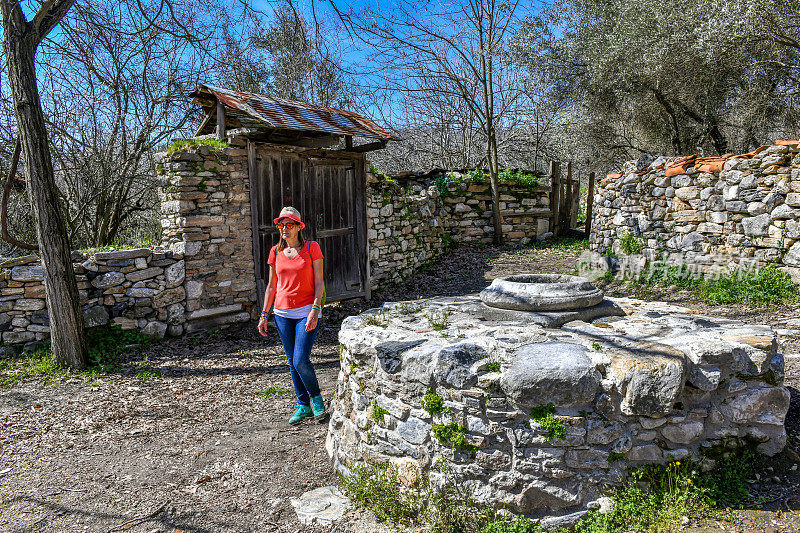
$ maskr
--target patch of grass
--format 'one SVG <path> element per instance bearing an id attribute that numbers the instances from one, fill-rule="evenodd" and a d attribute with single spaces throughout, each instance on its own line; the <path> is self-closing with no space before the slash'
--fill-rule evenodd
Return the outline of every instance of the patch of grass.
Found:
<path id="1" fill-rule="evenodd" d="M 449 412 L 449 409 L 444 408 L 444 399 L 439 395 L 433 392 L 433 390 L 429 387 L 421 403 L 423 409 L 433 416 L 438 413 Z"/>
<path id="2" fill-rule="evenodd" d="M 372 325 L 384 328 L 388 327 L 388 319 L 386 316 L 385 312 L 381 311 L 378 315 L 370 315 L 362 318 L 362 323 L 365 325 Z"/>
<path id="3" fill-rule="evenodd" d="M 489 361 L 486 366 L 487 371 L 490 372 L 500 372 L 501 370 L 501 365 L 499 361 Z"/>
<path id="4" fill-rule="evenodd" d="M 601 346 L 600 343 L 596 342 L 593 342 L 592 345 L 592 349 L 596 351 L 600 351 L 601 350 Z"/>
<path id="5" fill-rule="evenodd" d="M 641 252 L 645 245 L 644 241 L 641 237 L 628 233 L 619 240 L 619 245 L 622 252 L 626 255 L 633 255 L 641 253 Z"/>
<path id="6" fill-rule="evenodd" d="M 650 269 L 633 282 L 642 288 L 656 286 L 676 286 L 680 288 L 693 291 L 696 297 L 712 305 L 739 303 L 752 306 L 762 306 L 785 302 L 793 302 L 800 301 L 800 291 L 798 285 L 793 283 L 789 275 L 779 270 L 773 264 L 754 271 L 735 271 L 709 279 L 692 272 L 686 265 Z"/>
<path id="7" fill-rule="evenodd" d="M 566 429 L 562 421 L 555 417 L 555 407 L 551 402 L 546 405 L 539 406 L 531 409 L 531 418 L 542 428 L 547 430 L 548 434 L 546 438 L 548 442 L 555 439 L 561 439 L 565 437 L 566 433 Z"/>
<path id="8" fill-rule="evenodd" d="M 516 252 L 524 255 L 530 254 L 540 250 L 554 250 L 562 252 L 580 252 L 589 248 L 589 243 L 588 239 L 580 239 L 572 237 L 557 237 L 542 241 L 535 241 Z"/>
<path id="9" fill-rule="evenodd" d="M 169 157 L 178 151 L 184 150 L 187 148 L 203 146 L 209 146 L 217 150 L 221 150 L 230 146 L 227 141 L 216 139 L 205 139 L 192 138 L 188 139 L 176 139 L 167 147 L 166 152 Z"/>
<path id="10" fill-rule="evenodd" d="M 375 423 L 382 425 L 385 421 L 384 416 L 389 413 L 387 410 L 376 404 L 374 404 L 372 408 L 372 418 Z"/>
<path id="11" fill-rule="evenodd" d="M 161 372 L 149 370 L 144 370 L 136 373 L 135 377 L 140 380 L 148 380 L 158 378 L 162 376 Z"/>
<path id="12" fill-rule="evenodd" d="M 123 330 L 117 325 L 88 329 L 86 335 L 88 354 L 88 366 L 84 371 L 76 372 L 58 364 L 51 350 L 49 342 L 43 343 L 38 350 L 24 354 L 20 358 L 0 360 L 0 385 L 9 386 L 30 377 L 40 377 L 46 383 L 55 382 L 69 374 L 80 374 L 91 376 L 110 373 L 118 370 L 121 365 L 119 358 L 121 354 L 134 347 L 147 348 L 155 341 L 136 330 Z M 142 366 L 139 362 L 135 366 Z"/>
<path id="13" fill-rule="evenodd" d="M 266 398 L 272 398 L 286 395 L 292 392 L 289 388 L 282 386 L 271 386 L 266 389 L 257 392 L 256 395 Z"/>
<path id="14" fill-rule="evenodd" d="M 18 359 L 4 359 L 0 360 L 0 386 L 4 387 L 8 387 L 27 378 L 34 377 L 40 377 L 44 383 L 51 383 L 56 382 L 69 373 L 69 369 L 57 363 L 48 346 Z"/>
<path id="15" fill-rule="evenodd" d="M 474 169 L 467 172 L 467 177 L 470 182 L 477 184 L 484 184 L 489 181 L 489 177 L 485 171 L 481 169 Z"/>
<path id="16" fill-rule="evenodd" d="M 401 302 L 397 307 L 398 312 L 402 315 L 407 315 L 414 314 L 422 310 L 424 307 L 422 302 Z"/>
<path id="17" fill-rule="evenodd" d="M 449 308 L 445 308 L 444 310 L 437 312 L 432 310 L 426 317 L 431 327 L 436 331 L 441 331 L 447 328 L 447 322 L 451 312 Z"/>
<path id="18" fill-rule="evenodd" d="M 90 368 L 101 373 L 108 373 L 116 370 L 120 367 L 119 355 L 134 347 L 147 348 L 153 343 L 153 339 L 136 330 L 123 330 L 118 324 L 87 330 L 86 335 Z"/>
<path id="19" fill-rule="evenodd" d="M 475 451 L 477 448 L 466 441 L 466 429 L 454 421 L 447 424 L 432 423 L 432 432 L 439 442 L 446 445 L 449 444 L 453 450 L 458 450 Z"/>

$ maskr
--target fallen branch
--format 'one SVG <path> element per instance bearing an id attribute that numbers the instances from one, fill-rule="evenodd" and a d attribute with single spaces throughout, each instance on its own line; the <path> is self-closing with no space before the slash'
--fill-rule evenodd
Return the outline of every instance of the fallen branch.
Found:
<path id="1" fill-rule="evenodd" d="M 147 515 L 131 519 L 117 526 L 108 530 L 108 533 L 120 530 L 128 526 L 132 525 L 136 525 L 142 522 L 144 522 L 153 518 L 162 512 L 170 502 L 170 500 L 166 500 L 158 507 L 153 511 Z"/>

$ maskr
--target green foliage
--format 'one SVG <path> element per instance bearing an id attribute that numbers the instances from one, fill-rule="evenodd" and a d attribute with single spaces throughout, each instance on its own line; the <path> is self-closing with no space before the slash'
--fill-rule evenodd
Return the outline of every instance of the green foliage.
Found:
<path id="1" fill-rule="evenodd" d="M 454 421 L 447 424 L 432 423 L 432 432 L 439 442 L 443 444 L 449 444 L 453 450 L 463 450 L 472 451 L 476 450 L 476 446 L 470 445 L 465 439 L 466 429 Z"/>
<path id="2" fill-rule="evenodd" d="M 445 232 L 441 234 L 441 239 L 443 244 L 447 246 L 453 245 L 453 241 L 452 234 L 448 232 Z"/>
<path id="3" fill-rule="evenodd" d="M 0 387 L 8 387 L 29 377 L 39 377 L 46 383 L 56 382 L 65 375 L 69 373 L 69 369 L 58 364 L 50 351 L 49 346 L 47 346 L 18 359 L 0 359 Z"/>
<path id="4" fill-rule="evenodd" d="M 555 406 L 551 402 L 546 405 L 538 406 L 531 409 L 531 418 L 543 429 L 547 430 L 548 434 L 546 438 L 548 441 L 564 438 L 566 434 L 566 429 L 562 421 L 555 417 Z"/>
<path id="5" fill-rule="evenodd" d="M 289 388 L 282 386 L 271 386 L 266 389 L 257 392 L 256 395 L 266 398 L 271 398 L 275 397 L 284 396 L 292 392 Z"/>
<path id="6" fill-rule="evenodd" d="M 389 414 L 387 410 L 376 404 L 374 404 L 372 408 L 372 418 L 377 424 L 382 425 L 384 422 L 384 415 Z"/>
<path id="7" fill-rule="evenodd" d="M 388 327 L 388 319 L 383 309 L 379 314 L 365 316 L 361 318 L 364 325 L 373 325 L 378 326 L 384 328 Z"/>
<path id="8" fill-rule="evenodd" d="M 598 351 L 600 351 L 601 347 L 600 343 L 596 342 L 593 342 L 592 345 L 593 350 Z"/>
<path id="9" fill-rule="evenodd" d="M 736 508 L 742 508 L 749 498 L 746 481 L 754 477 L 754 465 L 756 458 L 755 454 L 750 450 L 744 449 L 739 449 L 727 453 L 727 455 L 716 460 L 715 469 L 694 478 L 694 482 L 707 491 L 711 505 Z"/>
<path id="10" fill-rule="evenodd" d="M 434 178 L 434 183 L 439 193 L 442 198 L 446 198 L 452 196 L 452 194 L 448 188 L 448 178 L 444 176 L 439 175 Z"/>
<path id="11" fill-rule="evenodd" d="M 645 533 L 666 533 L 676 531 L 680 528 L 683 517 L 700 517 L 709 511 L 708 490 L 698 485 L 699 477 L 691 464 L 678 461 L 666 465 L 646 467 L 632 472 L 628 481 L 614 493 L 615 508 L 604 515 L 592 510 L 587 517 L 579 522 L 575 528 L 575 533 L 614 533 L 633 530 Z"/>
<path id="12" fill-rule="evenodd" d="M 641 253 L 641 252 L 645 245 L 644 240 L 640 237 L 629 233 L 622 237 L 619 241 L 620 248 L 625 255 L 633 255 Z"/>
<path id="13" fill-rule="evenodd" d="M 388 464 L 369 464 L 365 466 L 355 465 L 350 468 L 350 475 L 342 478 L 343 485 L 348 495 L 358 506 L 371 509 L 380 520 L 390 520 L 402 523 L 410 523 L 420 515 L 424 508 L 424 503 L 422 499 L 415 497 L 414 492 L 402 490 L 402 485 L 398 482 L 396 469 Z"/>
<path id="14" fill-rule="evenodd" d="M 88 366 L 84 373 L 90 375 L 113 372 L 120 368 L 119 355 L 134 347 L 148 348 L 154 340 L 135 330 L 124 331 L 117 325 L 88 329 L 86 335 L 88 354 Z M 58 364 L 51 350 L 49 342 L 46 342 L 37 350 L 14 359 L 0 359 L 0 385 L 9 386 L 30 377 L 39 377 L 46 383 L 55 382 L 74 371 Z M 154 376 L 145 375 L 144 380 Z"/>
<path id="15" fill-rule="evenodd" d="M 217 150 L 221 150 L 230 146 L 227 141 L 216 139 L 204 139 L 193 138 L 189 139 L 175 139 L 166 150 L 167 155 L 170 156 L 177 152 L 191 147 L 208 146 Z"/>
<path id="16" fill-rule="evenodd" d="M 161 372 L 149 370 L 144 370 L 136 373 L 135 378 L 139 379 L 144 381 L 157 378 L 162 376 Z"/>
<path id="17" fill-rule="evenodd" d="M 580 239 L 572 237 L 556 237 L 542 241 L 535 241 L 515 253 L 525 255 L 532 255 L 541 250 L 556 250 L 562 252 L 580 252 L 589 248 L 589 243 L 588 239 Z"/>
<path id="18" fill-rule="evenodd" d="M 754 272 L 750 271 L 739 274 L 730 275 L 706 281 L 700 285 L 698 293 L 701 298 L 711 304 L 723 304 L 741 302 L 750 305 L 767 305 L 782 302 L 793 302 L 798 300 L 798 287 L 785 272 L 779 271 L 773 264 Z"/>
<path id="19" fill-rule="evenodd" d="M 544 531 L 540 526 L 524 516 L 518 516 L 514 518 L 492 519 L 480 531 L 480 533 L 539 533 Z"/>
<path id="20" fill-rule="evenodd" d="M 755 271 L 736 271 L 708 279 L 693 273 L 686 265 L 649 269 L 635 282 L 647 288 L 654 285 L 667 286 L 676 286 L 683 289 L 692 290 L 698 298 L 712 305 L 738 303 L 754 306 L 761 306 L 784 302 L 795 302 L 800 300 L 800 292 L 797 284 L 793 283 L 788 274 L 777 269 L 773 264 Z"/>
<path id="21" fill-rule="evenodd" d="M 542 185 L 539 177 L 534 174 L 510 170 L 503 170 L 498 175 L 498 183 L 517 185 L 523 186 L 530 190 L 536 189 Z"/>
<path id="22" fill-rule="evenodd" d="M 430 326 L 436 331 L 441 331 L 447 328 L 447 322 L 451 313 L 450 308 L 446 308 L 439 312 L 433 311 L 426 315 L 426 317 Z"/>
<path id="23" fill-rule="evenodd" d="M 625 453 L 614 452 L 610 452 L 608 457 L 608 461 L 609 463 L 618 461 L 622 461 L 626 459 Z"/>
<path id="24" fill-rule="evenodd" d="M 400 314 L 404 315 L 408 315 L 417 313 L 421 311 L 424 307 L 421 302 L 417 301 L 418 302 L 401 302 L 396 308 Z"/>
<path id="25" fill-rule="evenodd" d="M 509 519 L 498 519 L 492 511 L 479 509 L 475 503 L 471 492 L 453 480 L 446 468 L 440 466 L 439 470 L 444 476 L 444 482 L 434 485 L 427 474 L 422 473 L 408 485 L 402 485 L 398 479 L 396 468 L 388 464 L 369 464 L 365 466 L 358 465 L 350 467 L 350 474 L 341 479 L 348 495 L 358 506 L 371 509 L 380 520 L 389 520 L 403 524 L 417 526 L 424 525 L 425 532 L 434 533 L 534 533 L 538 533 L 538 529 L 503 529 L 508 524 L 529 522 L 523 518 L 513 521 Z"/>
<path id="26" fill-rule="evenodd" d="M 484 184 L 488 182 L 488 176 L 484 170 L 480 169 L 474 169 L 467 172 L 467 176 L 470 182 L 477 184 Z"/>
<path id="27" fill-rule="evenodd" d="M 444 409 L 444 399 L 439 395 L 433 392 L 433 390 L 429 387 L 421 403 L 422 408 L 430 414 L 434 415 L 438 413 L 449 412 L 449 409 Z"/>
<path id="28" fill-rule="evenodd" d="M 501 370 L 501 363 L 498 361 L 489 361 L 486 366 L 487 371 L 490 372 L 500 372 Z"/>
<path id="29" fill-rule="evenodd" d="M 123 330 L 118 324 L 89 329 L 86 333 L 86 337 L 88 350 L 89 366 L 94 370 L 104 373 L 116 370 L 120 366 L 119 356 L 134 346 L 145 348 L 149 347 L 155 340 L 136 330 Z"/>

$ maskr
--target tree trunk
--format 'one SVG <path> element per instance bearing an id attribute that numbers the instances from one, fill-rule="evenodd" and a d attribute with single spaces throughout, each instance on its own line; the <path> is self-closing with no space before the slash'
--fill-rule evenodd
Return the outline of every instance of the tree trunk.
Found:
<path id="1" fill-rule="evenodd" d="M 502 230 L 502 220 L 499 205 L 499 181 L 498 177 L 499 171 L 497 159 L 497 149 L 494 137 L 493 128 L 490 128 L 490 135 L 487 144 L 487 158 L 489 167 L 492 202 L 493 223 L 494 231 L 494 243 L 501 246 L 504 242 Z"/>
<path id="2" fill-rule="evenodd" d="M 35 25 L 26 23 L 18 4 L 3 0 L 4 30 L 4 49 L 7 59 L 10 86 L 13 95 L 19 133 L 21 138 L 30 197 L 36 222 L 36 228 L 44 274 L 44 281 L 51 334 L 52 350 L 58 362 L 76 368 L 84 368 L 87 363 L 84 324 L 63 214 L 60 208 L 44 118 L 37 86 L 35 68 L 35 52 L 41 36 L 35 33 Z M 12 13 L 15 8 L 20 11 Z"/>

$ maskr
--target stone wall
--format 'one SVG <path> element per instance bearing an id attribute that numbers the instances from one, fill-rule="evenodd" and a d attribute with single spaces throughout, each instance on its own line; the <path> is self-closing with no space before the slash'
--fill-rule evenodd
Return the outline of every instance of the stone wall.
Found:
<path id="1" fill-rule="evenodd" d="M 246 139 L 231 137 L 227 148 L 218 149 L 202 144 L 159 156 L 157 170 L 161 205 L 162 245 L 155 249 L 121 250 L 88 255 L 75 252 L 73 256 L 88 326 L 114 323 L 158 336 L 187 334 L 204 328 L 251 320 L 257 300 L 253 253 Z M 367 222 L 372 287 L 401 280 L 446 251 L 450 242 L 491 242 L 493 234 L 488 184 L 451 183 L 443 196 L 437 188 L 411 184 L 408 195 L 396 188 L 386 189 L 370 174 L 367 201 Z M 0 327 L 4 344 L 29 344 L 49 336 L 41 269 L 35 256 L 8 261 L 0 272 Z M 504 221 L 503 229 L 510 244 L 524 243 L 546 232 L 549 224 L 548 189 L 503 186 L 500 205 Z"/>
<path id="2" fill-rule="evenodd" d="M 220 150 L 203 145 L 163 156 L 159 168 L 163 246 L 184 257 L 186 269 L 186 331 L 190 332 L 212 326 L 249 321 L 257 302 L 251 226 L 248 165 L 246 142 L 229 139 L 234 146 Z"/>
<path id="3" fill-rule="evenodd" d="M 372 174 L 368 174 L 367 217 L 371 288 L 401 281 L 422 266 L 428 264 L 446 251 L 452 242 L 493 243 L 494 232 L 491 211 L 491 195 L 488 184 L 465 182 L 448 184 L 444 194 L 435 186 L 411 181 L 403 191 Z M 549 187 L 526 188 L 522 186 L 501 184 L 500 208 L 503 219 L 503 231 L 508 245 L 525 244 L 550 230 Z"/>
<path id="4" fill-rule="evenodd" d="M 747 266 L 776 263 L 800 283 L 800 149 L 797 141 L 780 141 L 774 145 L 765 146 L 749 154 L 716 158 L 644 158 L 626 163 L 622 172 L 610 174 L 598 183 L 595 198 L 591 240 L 591 249 L 603 253 L 609 250 L 620 253 L 620 238 L 629 234 L 642 239 L 644 256 L 651 260 L 662 254 L 674 262 L 683 262 L 707 273 L 743 264 Z"/>
<path id="5" fill-rule="evenodd" d="M 516 320 L 486 321 L 468 298 L 439 298 L 425 302 L 387 303 L 360 316 L 345 318 L 340 331 L 341 365 L 326 446 L 335 468 L 346 475 L 355 464 L 388 463 L 397 467 L 401 481 L 410 482 L 422 471 L 429 471 L 433 481 L 442 482 L 441 470 L 447 471 L 451 482 L 470 489 L 478 503 L 497 509 L 505 508 L 545 520 L 550 524 L 573 521 L 600 502 L 632 467 L 690 458 L 708 470 L 722 453 L 740 446 L 752 446 L 771 456 L 786 445 L 785 417 L 789 406 L 790 392 L 782 386 L 784 367 L 773 329 L 721 318 L 700 316 L 687 309 L 656 302 L 612 299 L 622 315 L 574 321 L 554 329 L 539 327 L 520 311 Z M 429 400 L 438 395 L 439 405 Z"/>
<path id="6" fill-rule="evenodd" d="M 162 337 L 166 334 L 179 335 L 184 332 L 186 291 L 184 287 L 185 263 L 181 254 L 162 249 L 141 248 L 88 254 L 73 251 L 72 258 L 85 320 L 87 327 L 116 324 L 125 329 L 137 328 L 151 336 Z M 0 265 L 0 327 L 3 343 L 7 345 L 22 345 L 31 344 L 49 337 L 49 320 L 46 307 L 42 265 L 36 255 L 8 260 Z"/>

